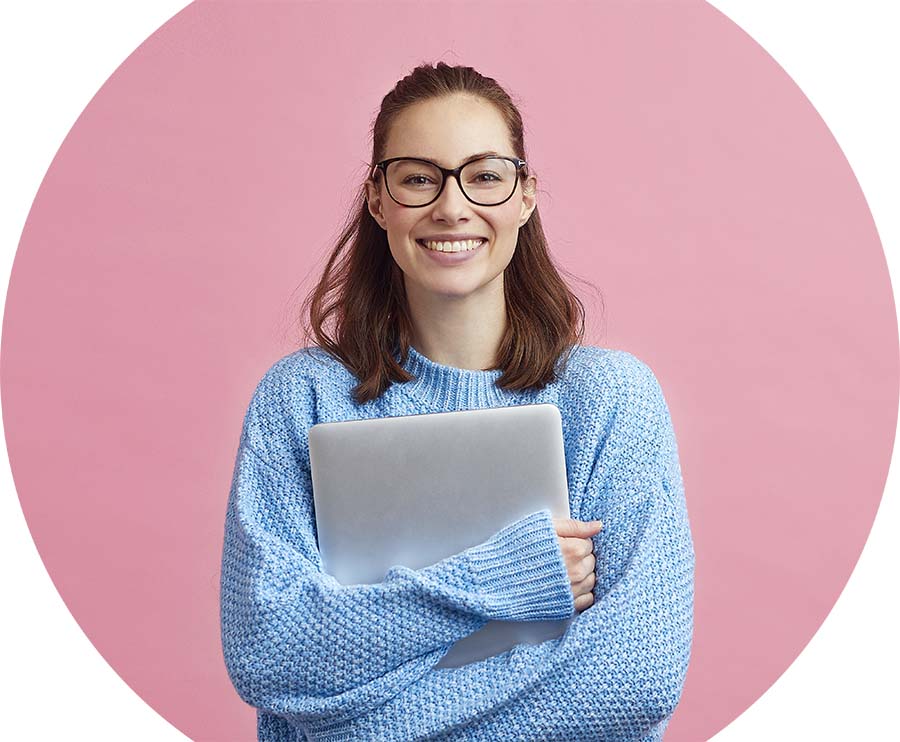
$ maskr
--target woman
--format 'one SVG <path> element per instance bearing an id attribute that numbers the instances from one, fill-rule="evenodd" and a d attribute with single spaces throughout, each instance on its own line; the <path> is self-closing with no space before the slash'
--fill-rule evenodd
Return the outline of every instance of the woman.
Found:
<path id="1" fill-rule="evenodd" d="M 583 330 L 580 304 L 566 287 L 549 258 L 536 206 L 536 178 L 527 171 L 521 115 L 499 84 L 470 69 L 440 64 L 416 68 L 385 97 L 373 129 L 373 165 L 358 204 L 307 304 L 318 347 L 299 350 L 274 364 L 259 383 L 245 418 L 227 511 L 222 576 L 222 639 L 229 674 L 243 700 L 257 707 L 259 740 L 659 740 L 679 699 L 688 663 L 692 636 L 694 555 L 674 434 L 666 402 L 652 370 L 628 352 L 579 345 Z M 553 519 L 545 509 L 505 528 L 488 541 L 422 570 L 392 571 L 377 585 L 342 586 L 321 571 L 312 501 L 307 433 L 314 423 L 545 402 L 562 411 L 572 520 Z M 564 636 L 457 668 L 434 668 L 453 643 L 492 620 L 561 619 L 576 616 Z M 543 586 L 537 591 L 520 589 L 534 579 Z"/>

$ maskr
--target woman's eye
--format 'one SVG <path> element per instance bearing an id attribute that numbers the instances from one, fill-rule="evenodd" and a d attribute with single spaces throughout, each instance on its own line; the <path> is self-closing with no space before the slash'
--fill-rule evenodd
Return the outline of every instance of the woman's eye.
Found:
<path id="1" fill-rule="evenodd" d="M 481 183 L 488 182 L 492 182 L 497 181 L 502 179 L 495 173 L 489 172 L 483 172 L 475 176 L 474 180 Z"/>
<path id="2" fill-rule="evenodd" d="M 403 181 L 403 185 L 424 185 L 429 184 L 430 180 L 427 176 L 421 175 L 415 175 L 413 176 L 407 176 Z"/>

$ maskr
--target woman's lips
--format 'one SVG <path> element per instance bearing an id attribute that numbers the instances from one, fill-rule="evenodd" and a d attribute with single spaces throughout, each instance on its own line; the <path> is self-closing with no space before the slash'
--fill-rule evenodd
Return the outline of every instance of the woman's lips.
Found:
<path id="1" fill-rule="evenodd" d="M 416 244 L 435 261 L 442 265 L 454 265 L 468 260 L 480 253 L 488 241 L 484 239 L 478 247 L 470 250 L 463 250 L 456 252 L 444 252 L 430 249 L 417 239 Z"/>

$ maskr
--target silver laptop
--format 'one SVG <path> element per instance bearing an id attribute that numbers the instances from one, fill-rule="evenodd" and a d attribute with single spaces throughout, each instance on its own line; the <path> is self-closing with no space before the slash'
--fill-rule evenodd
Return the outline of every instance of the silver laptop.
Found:
<path id="1" fill-rule="evenodd" d="M 310 458 L 318 540 L 324 571 L 345 585 L 380 583 L 390 568 L 398 564 L 413 569 L 423 568 L 485 541 L 502 528 L 535 511 L 548 508 L 554 517 L 569 517 L 568 492 L 560 411 L 552 403 L 317 424 L 309 430 Z M 571 620 L 556 621 L 493 621 L 455 644 L 436 667 L 456 667 L 507 651 L 519 643 L 537 643 L 563 635 Z"/>

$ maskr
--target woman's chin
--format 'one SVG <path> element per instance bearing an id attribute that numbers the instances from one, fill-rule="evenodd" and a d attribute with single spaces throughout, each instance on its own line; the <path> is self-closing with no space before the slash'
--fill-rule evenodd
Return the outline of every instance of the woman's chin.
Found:
<path id="1" fill-rule="evenodd" d="M 484 275 L 464 275 L 460 272 L 455 275 L 449 275 L 437 276 L 433 274 L 422 276 L 422 281 L 412 280 L 407 275 L 406 280 L 407 296 L 413 301 L 419 300 L 430 301 L 459 302 L 470 299 L 496 297 L 497 288 L 500 288 L 499 296 L 502 298 L 502 273 L 489 281 Z M 501 281 L 500 287 L 494 286 L 496 280 Z"/>

